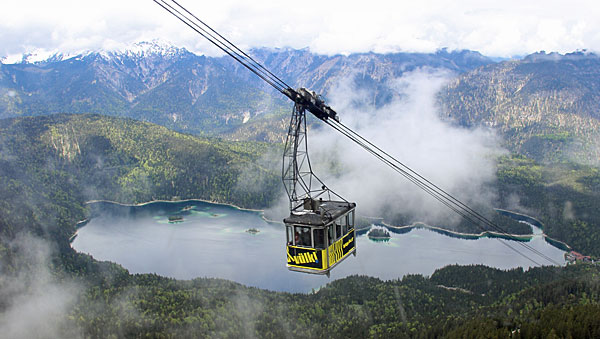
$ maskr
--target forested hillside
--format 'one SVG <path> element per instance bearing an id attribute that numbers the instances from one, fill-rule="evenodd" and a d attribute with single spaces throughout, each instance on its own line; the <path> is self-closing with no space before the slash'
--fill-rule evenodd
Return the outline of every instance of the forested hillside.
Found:
<path id="1" fill-rule="evenodd" d="M 84 202 L 96 199 L 102 199 L 128 203 L 146 202 L 151 200 L 196 198 L 233 203 L 248 207 L 265 207 L 280 192 L 279 177 L 272 172 L 267 155 L 272 151 L 279 152 L 278 148 L 268 144 L 241 142 L 225 142 L 177 133 L 156 125 L 124 119 L 93 115 L 54 115 L 41 117 L 32 117 L 0 120 L 0 214 L 4 223 L 1 234 L 15 236 L 23 224 L 33 221 L 30 226 L 38 235 L 47 232 L 60 235 L 59 239 L 66 240 L 74 231 L 75 223 L 85 217 Z"/>
<path id="2" fill-rule="evenodd" d="M 125 119 L 91 115 L 54 115 L 0 120 L 0 267 L 3 273 L 0 282 L 0 324 L 8 337 L 281 337 L 471 337 L 488 335 L 596 337 L 600 332 L 600 272 L 598 266 L 582 264 L 561 268 L 553 267 L 537 268 L 524 272 L 520 269 L 505 271 L 479 266 L 451 266 L 438 270 L 430 277 L 414 275 L 391 281 L 356 276 L 334 281 L 312 294 L 292 294 L 266 291 L 223 280 L 200 278 L 189 281 L 179 281 L 150 274 L 131 275 L 117 264 L 98 262 L 87 255 L 74 252 L 68 243 L 77 222 L 86 216 L 84 201 L 99 198 L 132 202 L 163 198 L 190 197 L 235 202 L 248 206 L 264 205 L 280 187 L 279 178 L 270 172 L 263 155 L 272 149 L 272 144 L 228 142 L 176 133 L 159 126 Z M 518 157 L 505 159 L 499 173 L 503 187 L 514 189 L 533 199 L 554 185 L 546 185 L 549 176 L 530 160 Z M 580 192 L 597 188 L 596 171 L 579 167 L 570 182 Z M 239 185 L 240 179 L 262 185 L 263 191 Z M 561 194 L 546 200 L 560 199 Z M 588 237 L 597 236 L 590 230 Z M 56 306 L 48 311 L 47 304 Z"/>
<path id="3" fill-rule="evenodd" d="M 546 165 L 521 155 L 514 155 L 510 157 L 504 157 L 500 159 L 497 175 L 500 205 L 508 209 L 519 210 L 534 216 L 543 222 L 545 233 L 554 238 L 565 242 L 576 250 L 600 257 L 600 212 L 596 206 L 600 206 L 600 172 L 597 167 L 593 167 L 567 162 L 560 164 Z"/>
<path id="4" fill-rule="evenodd" d="M 514 155 L 499 162 L 498 181 L 500 204 L 507 208 L 520 208 L 544 221 L 546 234 L 566 242 L 578 250 L 596 255 L 600 254 L 598 231 L 600 227 L 600 218 L 595 207 L 600 203 L 599 175 L 598 168 L 600 164 L 600 118 L 598 105 L 600 58 L 595 54 L 580 52 L 563 55 L 541 52 L 527 56 L 521 60 L 506 61 L 485 66 L 459 76 L 448 84 L 439 97 L 444 113 L 449 120 L 468 127 L 481 126 L 490 127 L 501 133 L 505 145 Z"/>
<path id="5" fill-rule="evenodd" d="M 443 114 L 452 120 L 469 127 L 482 125 L 492 127 L 502 132 L 507 146 L 511 151 L 522 154 L 545 163 L 572 161 L 596 166 L 600 165 L 600 110 L 598 103 L 600 96 L 600 57 L 594 54 L 581 52 L 564 55 L 546 53 L 531 54 L 522 60 L 508 61 L 485 66 L 457 77 L 440 93 L 440 100 L 443 104 Z"/>
<path id="6" fill-rule="evenodd" d="M 34 180 L 41 169 L 47 171 L 50 175 L 56 172 L 73 176 L 74 183 L 79 185 L 86 200 L 104 199 L 127 203 L 132 203 L 163 199 L 169 200 L 195 197 L 209 200 L 235 203 L 249 207 L 266 206 L 274 197 L 279 187 L 271 168 L 261 167 L 260 160 L 271 152 L 278 152 L 278 146 L 254 142 L 225 142 L 177 133 L 160 126 L 131 120 L 94 115 L 54 115 L 45 117 L 2 120 L 2 141 L 4 169 L 13 168 L 19 165 L 26 171 L 31 171 Z M 263 184 L 250 195 L 240 187 L 247 187 L 248 183 Z"/>
<path id="7" fill-rule="evenodd" d="M 246 337 L 279 338 L 283 337 L 332 338 L 391 338 L 484 337 L 491 336 L 506 337 L 513 333 L 518 337 L 546 337 L 552 333 L 559 337 L 593 338 L 600 334 L 599 271 L 596 266 L 581 265 L 561 269 L 553 268 L 540 268 L 525 272 L 521 270 L 502 271 L 481 266 L 450 266 L 435 272 L 430 278 L 414 275 L 386 282 L 371 277 L 354 276 L 334 281 L 317 292 L 309 294 L 274 293 L 216 279 L 195 279 L 191 281 L 177 281 L 153 275 L 140 275 L 128 276 L 122 271 L 117 283 L 105 288 L 97 287 L 89 289 L 69 315 L 71 326 L 82 328 L 85 335 L 94 337 L 121 336 L 224 337 Z"/>

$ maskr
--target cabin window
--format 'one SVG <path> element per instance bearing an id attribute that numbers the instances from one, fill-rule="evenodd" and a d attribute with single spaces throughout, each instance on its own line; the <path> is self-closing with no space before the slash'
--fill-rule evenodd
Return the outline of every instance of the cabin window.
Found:
<path id="1" fill-rule="evenodd" d="M 289 245 L 293 245 L 293 243 L 294 239 L 293 230 L 291 226 L 287 226 L 287 244 Z"/>
<path id="2" fill-rule="evenodd" d="M 334 225 L 332 224 L 327 227 L 328 231 L 328 243 L 330 246 L 333 242 L 335 238 L 335 234 Z"/>
<path id="3" fill-rule="evenodd" d="M 323 249 L 325 248 L 325 234 L 324 229 L 315 229 L 313 230 L 314 248 Z"/>
<path id="4" fill-rule="evenodd" d="M 296 246 L 299 246 L 312 247 L 311 235 L 309 227 L 295 226 L 295 236 L 294 234 L 295 242 Z"/>
<path id="5" fill-rule="evenodd" d="M 336 239 L 337 241 L 340 237 L 341 239 L 342 233 L 342 228 L 340 224 L 336 222 L 335 224 L 336 232 Z"/>
<path id="6" fill-rule="evenodd" d="M 348 228 L 350 230 L 354 228 L 354 211 L 352 211 L 345 217 L 347 218 Z"/>
<path id="7" fill-rule="evenodd" d="M 348 231 L 348 220 L 347 215 L 341 218 L 340 217 L 340 222 L 342 229 L 342 236 L 346 234 Z"/>

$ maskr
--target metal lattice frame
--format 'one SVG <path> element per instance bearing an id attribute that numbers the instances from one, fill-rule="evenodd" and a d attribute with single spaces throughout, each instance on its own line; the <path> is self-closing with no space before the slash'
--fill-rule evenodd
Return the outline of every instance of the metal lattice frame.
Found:
<path id="1" fill-rule="evenodd" d="M 294 106 L 284 149 L 282 175 L 284 186 L 289 198 L 290 204 L 290 212 L 301 210 L 305 199 L 307 198 L 314 199 L 325 194 L 330 199 L 330 191 L 324 184 L 312 171 L 307 149 L 306 120 L 305 108 L 302 105 L 296 104 Z"/>

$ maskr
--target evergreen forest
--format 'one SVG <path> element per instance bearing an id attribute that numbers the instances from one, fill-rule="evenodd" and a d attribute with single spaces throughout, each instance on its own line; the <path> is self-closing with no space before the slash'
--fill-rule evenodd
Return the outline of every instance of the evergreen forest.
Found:
<path id="1" fill-rule="evenodd" d="M 600 265 L 581 263 L 559 267 L 503 270 L 482 266 L 446 266 L 429 276 L 411 275 L 388 281 L 366 276 L 353 276 L 333 281 L 313 292 L 296 294 L 263 290 L 220 279 L 204 278 L 182 281 L 151 274 L 131 274 L 117 263 L 101 262 L 70 248 L 70 239 L 80 221 L 89 217 L 88 200 L 107 200 L 125 203 L 194 198 L 235 204 L 243 207 L 264 208 L 280 194 L 280 145 L 246 141 L 227 141 L 178 133 L 157 125 L 128 119 L 88 114 L 60 114 L 44 116 L 0 119 L 0 321 L 6 337 L 179 338 L 280 338 L 284 337 L 335 338 L 446 338 L 499 337 L 600 338 Z M 504 198 L 518 193 L 521 204 L 535 212 L 546 234 L 587 255 L 600 256 L 599 202 L 600 174 L 596 168 L 562 161 L 551 166 L 514 153 L 498 159 L 496 188 Z M 503 223 L 515 233 L 527 233 L 520 223 Z M 460 227 L 466 232 L 476 231 L 466 223 Z M 509 201 L 500 201 L 500 208 L 509 207 Z M 52 304 L 54 312 L 43 312 Z"/>

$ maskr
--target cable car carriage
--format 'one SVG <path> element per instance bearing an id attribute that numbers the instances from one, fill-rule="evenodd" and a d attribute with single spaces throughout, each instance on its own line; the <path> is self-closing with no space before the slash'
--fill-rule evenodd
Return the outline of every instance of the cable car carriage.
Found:
<path id="1" fill-rule="evenodd" d="M 300 87 L 296 92 L 297 97 L 290 123 L 284 151 L 282 176 L 285 188 L 289 198 L 290 206 L 290 214 L 284 221 L 286 232 L 287 266 L 289 270 L 317 274 L 329 274 L 330 270 L 352 253 L 356 256 L 355 226 L 355 203 L 349 202 L 325 186 L 321 180 L 313 173 L 307 149 L 306 126 L 306 109 L 312 112 L 320 119 L 325 121 L 330 118 L 338 120 L 336 113 L 328 107 L 316 93 Z"/>
<path id="2" fill-rule="evenodd" d="M 290 270 L 318 274 L 329 274 L 330 270 L 352 253 L 356 255 L 354 220 L 354 216 L 356 204 L 343 201 L 325 201 L 306 198 L 301 210 L 292 211 L 288 217 L 284 219 L 287 237 L 287 266 Z"/>

